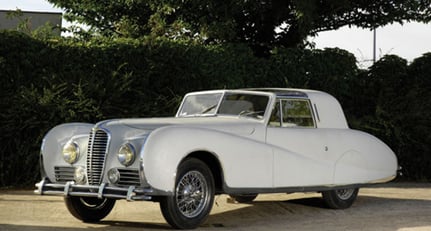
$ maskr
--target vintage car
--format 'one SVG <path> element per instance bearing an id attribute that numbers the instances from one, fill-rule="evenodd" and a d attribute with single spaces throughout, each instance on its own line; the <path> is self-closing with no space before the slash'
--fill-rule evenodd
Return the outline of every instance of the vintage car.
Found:
<path id="1" fill-rule="evenodd" d="M 163 216 L 172 227 L 182 229 L 196 228 L 205 221 L 210 212 L 216 194 L 229 194 L 239 202 L 251 202 L 259 193 L 321 192 L 324 200 L 330 208 L 342 209 L 350 207 L 357 196 L 359 188 L 392 180 L 396 177 L 398 165 L 396 157 L 389 147 L 378 139 L 366 133 L 349 128 L 338 100 L 326 93 L 312 90 L 290 89 L 244 89 L 240 90 L 218 90 L 189 93 L 184 98 L 175 117 L 167 118 L 113 119 L 94 124 L 82 123 L 69 123 L 56 126 L 46 134 L 42 144 L 40 158 L 42 180 L 38 183 L 36 193 L 43 195 L 62 195 L 71 214 L 82 221 L 89 222 L 99 221 L 108 215 L 119 198 L 131 201 L 159 201 Z"/>

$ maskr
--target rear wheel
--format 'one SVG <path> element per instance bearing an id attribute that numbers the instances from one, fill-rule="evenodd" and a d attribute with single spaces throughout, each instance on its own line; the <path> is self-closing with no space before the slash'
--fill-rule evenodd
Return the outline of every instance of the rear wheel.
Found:
<path id="1" fill-rule="evenodd" d="M 236 195 L 230 195 L 230 197 L 231 197 L 237 201 L 237 202 L 242 203 L 249 203 L 253 201 L 258 195 L 259 194 L 238 194 Z"/>
<path id="2" fill-rule="evenodd" d="M 197 159 L 188 159 L 181 163 L 178 169 L 174 195 L 161 198 L 160 207 L 163 215 L 167 222 L 173 227 L 179 229 L 192 229 L 197 227 L 205 221 L 211 210 L 213 205 L 215 188 L 212 173 L 205 163 Z"/>
<path id="3" fill-rule="evenodd" d="M 323 191 L 322 194 L 324 200 L 326 204 L 329 208 L 336 209 L 345 209 L 350 207 L 354 202 L 357 196 L 359 189 L 357 188 L 350 188 L 348 189 L 340 189 L 327 191 Z"/>
<path id="4" fill-rule="evenodd" d="M 106 198 L 102 199 L 90 197 L 66 197 L 64 200 L 69 211 L 74 217 L 85 222 L 95 222 L 99 221 L 105 217 L 110 213 L 113 208 L 115 204 L 115 200 Z"/>

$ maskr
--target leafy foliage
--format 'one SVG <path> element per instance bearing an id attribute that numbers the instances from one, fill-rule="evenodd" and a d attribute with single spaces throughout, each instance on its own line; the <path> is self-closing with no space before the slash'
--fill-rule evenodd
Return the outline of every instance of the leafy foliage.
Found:
<path id="1" fill-rule="evenodd" d="M 373 65 L 370 69 L 360 74 L 351 89 L 353 98 L 350 105 L 358 105 L 354 110 L 348 111 L 353 127 L 367 131 L 381 138 L 396 152 L 400 165 L 404 168 L 403 172 L 408 179 L 429 180 L 431 172 L 429 168 L 431 163 L 430 146 L 430 136 L 427 132 L 431 127 L 430 108 L 431 85 L 429 81 L 429 77 L 431 73 L 431 54 L 428 53 L 415 60 L 409 66 L 406 60 L 394 55 L 389 55 L 384 57 Z"/>
<path id="2" fill-rule="evenodd" d="M 172 0 L 128 0 L 110 1 L 80 0 L 48 0 L 57 6 L 65 9 L 68 19 L 73 20 L 90 25 L 95 31 L 108 36 L 114 35 L 135 38 L 144 36 L 165 37 L 173 39 L 185 38 L 210 44 L 215 43 L 244 43 L 249 45 L 258 56 L 268 56 L 271 49 L 275 47 L 294 47 L 306 45 L 307 36 L 315 36 L 317 32 L 332 30 L 345 26 L 357 26 L 363 28 L 374 28 L 396 22 L 401 23 L 408 21 L 430 22 L 431 16 L 431 0 L 326 0 L 322 1 L 312 0 L 270 0 L 254 1 L 232 0 L 219 1 L 207 0 L 186 0 L 182 1 Z"/>
<path id="3" fill-rule="evenodd" d="M 31 185 L 38 180 L 38 153 L 43 136 L 51 128 L 58 124 L 69 122 L 95 122 L 106 119 L 122 117 L 148 117 L 173 115 L 183 95 L 190 91 L 220 88 L 272 87 L 288 87 L 309 88 L 327 91 L 338 98 L 342 104 L 351 127 L 367 131 L 384 140 L 396 153 L 408 179 L 431 180 L 430 133 L 430 98 L 431 53 L 425 54 L 408 65 L 406 61 L 396 56 L 386 56 L 368 70 L 359 70 L 353 55 L 341 49 L 309 50 L 290 48 L 276 48 L 269 58 L 257 58 L 248 46 L 239 44 L 215 45 L 201 45 L 190 42 L 178 41 L 173 42 L 165 39 L 151 40 L 94 38 L 86 42 L 72 40 L 53 40 L 41 42 L 22 33 L 12 32 L 0 32 L 0 109 L 0 128 L 0 186 L 20 186 Z"/>

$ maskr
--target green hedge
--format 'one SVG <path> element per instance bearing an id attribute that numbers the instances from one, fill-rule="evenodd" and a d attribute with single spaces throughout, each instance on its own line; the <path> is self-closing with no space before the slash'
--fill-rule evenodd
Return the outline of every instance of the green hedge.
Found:
<path id="1" fill-rule="evenodd" d="M 0 32 L 0 123 L 1 127 L 0 168 L 0 186 L 30 186 L 39 179 L 38 152 L 43 135 L 52 127 L 61 123 L 79 121 L 91 122 L 118 117 L 145 117 L 173 115 L 183 95 L 190 91 L 221 88 L 270 87 L 294 87 L 318 89 L 334 94 L 342 103 L 351 126 L 375 134 L 389 144 L 397 154 L 408 178 L 416 180 L 431 180 L 429 126 L 431 55 L 427 53 L 410 64 L 396 56 L 386 56 L 368 70 L 359 70 L 353 55 L 341 49 L 310 50 L 290 49 L 275 49 L 269 59 L 256 58 L 245 45 L 235 44 L 205 46 L 183 42 L 126 40 L 93 40 L 85 43 L 68 40 L 39 41 L 15 32 Z"/>

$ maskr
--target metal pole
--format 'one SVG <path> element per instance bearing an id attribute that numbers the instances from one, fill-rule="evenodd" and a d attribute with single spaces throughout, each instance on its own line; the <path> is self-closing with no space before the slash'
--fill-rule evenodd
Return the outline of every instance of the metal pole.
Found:
<path id="1" fill-rule="evenodd" d="M 374 28 L 373 31 L 373 65 L 376 61 L 376 28 Z"/>

